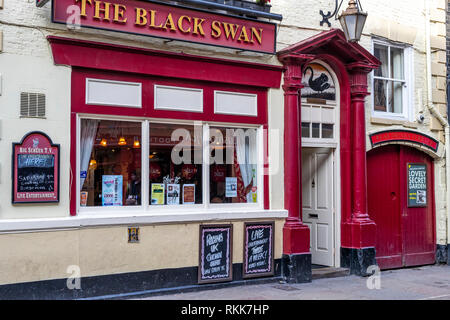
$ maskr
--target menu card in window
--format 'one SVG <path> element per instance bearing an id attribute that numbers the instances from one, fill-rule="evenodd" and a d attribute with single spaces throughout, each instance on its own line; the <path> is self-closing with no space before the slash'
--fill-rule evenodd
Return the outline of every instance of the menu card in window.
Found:
<path id="1" fill-rule="evenodd" d="M 122 206 L 122 199 L 123 179 L 122 175 L 102 175 L 102 206 Z"/>
<path id="2" fill-rule="evenodd" d="M 165 196 L 164 193 L 164 184 L 160 184 L 152 183 L 151 186 L 151 204 L 154 205 L 163 205 Z"/>
<path id="3" fill-rule="evenodd" d="M 184 184 L 183 187 L 183 204 L 195 204 L 195 184 Z"/>
<path id="4" fill-rule="evenodd" d="M 233 197 L 237 197 L 237 177 L 226 177 L 225 196 L 233 198 Z"/>
<path id="5" fill-rule="evenodd" d="M 180 204 L 180 185 L 178 184 L 167 184 L 167 204 L 170 205 L 176 205 Z"/>

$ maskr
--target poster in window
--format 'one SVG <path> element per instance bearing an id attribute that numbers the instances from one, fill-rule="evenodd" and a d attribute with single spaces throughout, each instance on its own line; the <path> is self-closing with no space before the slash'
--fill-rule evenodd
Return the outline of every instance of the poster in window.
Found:
<path id="1" fill-rule="evenodd" d="M 199 254 L 198 283 L 205 283 L 231 281 L 232 277 L 232 224 L 226 224 L 224 225 L 200 225 Z"/>
<path id="2" fill-rule="evenodd" d="M 164 193 L 164 184 L 151 183 L 151 204 L 154 205 L 164 205 L 165 194 Z"/>
<path id="3" fill-rule="evenodd" d="M 123 179 L 122 175 L 102 175 L 102 206 L 122 206 L 122 199 Z"/>
<path id="4" fill-rule="evenodd" d="M 274 221 L 268 222 L 244 223 L 244 250 L 243 273 L 243 278 L 259 277 L 273 275 L 274 273 Z"/>
<path id="5" fill-rule="evenodd" d="M 237 177 L 226 177 L 225 182 L 226 182 L 225 187 L 225 196 L 228 197 L 237 197 Z"/>
<path id="6" fill-rule="evenodd" d="M 195 184 L 184 184 L 183 187 L 183 204 L 195 204 Z"/>
<path id="7" fill-rule="evenodd" d="M 34 131 L 29 133 L 23 137 L 21 143 L 13 143 L 12 162 L 12 174 L 13 178 L 12 189 L 12 203 L 34 203 L 59 202 L 59 158 L 60 148 L 58 144 L 53 144 L 50 138 L 43 132 Z"/>
<path id="8" fill-rule="evenodd" d="M 427 206 L 427 165 L 423 163 L 416 164 L 412 163 L 407 163 L 407 172 L 408 196 L 407 194 L 408 202 L 408 207 L 423 207 Z"/>
<path id="9" fill-rule="evenodd" d="M 180 185 L 178 184 L 167 184 L 167 204 L 170 205 L 176 205 L 180 204 Z"/>

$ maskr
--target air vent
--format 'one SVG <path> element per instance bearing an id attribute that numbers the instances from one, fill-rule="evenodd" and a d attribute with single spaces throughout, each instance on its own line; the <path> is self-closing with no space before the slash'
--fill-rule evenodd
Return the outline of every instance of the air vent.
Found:
<path id="1" fill-rule="evenodd" d="M 20 101 L 20 117 L 34 117 L 45 118 L 45 94 L 37 93 L 33 93 L 21 92 Z"/>

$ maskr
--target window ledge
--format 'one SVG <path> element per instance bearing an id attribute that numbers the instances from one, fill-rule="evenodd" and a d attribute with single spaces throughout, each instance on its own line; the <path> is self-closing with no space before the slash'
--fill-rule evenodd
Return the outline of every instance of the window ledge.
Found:
<path id="1" fill-rule="evenodd" d="M 36 219 L 7 219 L 0 221 L 0 233 L 30 232 L 43 231 L 53 231 L 85 228 L 83 227 L 106 226 L 133 225 L 140 224 L 176 223 L 195 222 L 210 222 L 227 220 L 287 218 L 288 214 L 287 210 L 265 210 L 261 209 L 255 210 L 243 209 L 239 210 L 201 211 L 181 213 L 176 213 L 140 214 L 136 212 L 124 214 L 111 214 L 101 213 L 97 215 L 92 214 L 86 215 L 86 214 L 73 217 L 50 218 Z"/>
<path id="2" fill-rule="evenodd" d="M 390 125 L 401 125 L 408 128 L 416 128 L 417 130 L 418 126 L 417 123 L 408 121 L 405 119 L 382 118 L 378 117 L 371 117 L 370 120 L 371 124 Z"/>

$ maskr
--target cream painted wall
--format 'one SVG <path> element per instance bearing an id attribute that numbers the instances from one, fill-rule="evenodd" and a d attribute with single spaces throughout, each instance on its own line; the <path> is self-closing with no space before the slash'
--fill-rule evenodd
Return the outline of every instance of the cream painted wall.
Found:
<path id="1" fill-rule="evenodd" d="M 81 277 L 132 272 L 147 271 L 161 269 L 198 266 L 199 238 L 199 223 L 186 223 L 182 224 L 150 225 L 140 226 L 140 243 L 127 243 L 127 226 L 117 226 L 56 231 L 19 233 L 11 234 L 0 234 L 0 250 L 2 258 L 0 262 L 0 284 L 67 278 L 70 274 L 66 269 L 71 265 L 76 265 L 80 267 Z M 243 263 L 243 221 L 219 221 L 213 223 L 233 223 L 233 263 Z M 279 259 L 282 254 L 282 230 L 284 219 L 275 219 L 274 258 Z"/>

